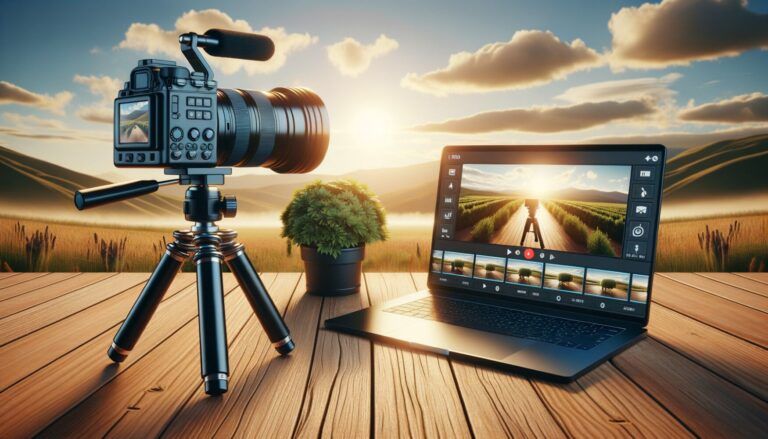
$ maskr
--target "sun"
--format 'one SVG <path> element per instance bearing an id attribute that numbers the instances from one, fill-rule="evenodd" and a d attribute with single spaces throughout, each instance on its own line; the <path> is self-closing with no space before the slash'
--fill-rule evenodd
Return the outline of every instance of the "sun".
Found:
<path id="1" fill-rule="evenodd" d="M 528 189 L 529 196 L 533 198 L 542 199 L 546 199 L 550 192 L 554 189 L 552 183 L 548 177 L 541 175 L 536 175 L 531 179 L 529 188 Z"/>
<path id="2" fill-rule="evenodd" d="M 394 127 L 391 113 L 382 109 L 370 107 L 361 109 L 353 118 L 351 122 L 351 129 L 357 141 L 362 143 L 362 147 L 384 145 L 390 143 Z"/>

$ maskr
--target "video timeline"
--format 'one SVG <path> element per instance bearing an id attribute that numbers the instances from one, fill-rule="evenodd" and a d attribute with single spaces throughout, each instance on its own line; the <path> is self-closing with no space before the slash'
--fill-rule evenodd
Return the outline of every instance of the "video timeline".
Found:
<path id="1" fill-rule="evenodd" d="M 649 276 L 577 266 L 540 262 L 528 260 L 440 250 L 433 250 L 431 262 L 431 271 L 437 274 L 450 275 L 458 279 L 465 279 L 461 285 L 497 294 L 520 296 L 539 300 L 550 299 L 563 304 L 578 305 L 609 311 L 637 314 L 644 312 L 648 297 Z"/>

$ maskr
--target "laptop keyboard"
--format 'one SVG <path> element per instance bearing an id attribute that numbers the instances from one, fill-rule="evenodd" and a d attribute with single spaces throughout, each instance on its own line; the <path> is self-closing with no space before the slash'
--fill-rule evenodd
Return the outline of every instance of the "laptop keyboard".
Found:
<path id="1" fill-rule="evenodd" d="M 623 331 L 623 328 L 557 317 L 466 301 L 443 298 L 426 297 L 422 299 L 387 308 L 383 311 L 392 313 L 450 324 L 495 333 L 554 344 L 565 347 L 587 350 L 591 349 Z"/>

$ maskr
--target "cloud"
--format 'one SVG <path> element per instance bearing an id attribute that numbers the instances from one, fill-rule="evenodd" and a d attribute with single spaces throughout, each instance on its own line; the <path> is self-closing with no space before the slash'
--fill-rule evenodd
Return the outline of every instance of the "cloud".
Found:
<path id="1" fill-rule="evenodd" d="M 484 133 L 509 130 L 527 132 L 546 133 L 581 130 L 615 121 L 624 121 L 643 118 L 654 114 L 656 110 L 651 100 L 634 100 L 622 102 L 612 101 L 581 103 L 569 106 L 518 108 L 484 112 L 466 117 L 417 126 L 414 130 L 424 132 L 438 132 L 468 134 Z"/>
<path id="2" fill-rule="evenodd" d="M 768 95 L 758 92 L 756 93 L 741 95 L 728 99 L 697 106 L 691 106 L 679 112 L 679 119 L 687 121 L 711 122 L 722 123 L 735 123 L 768 122 Z"/>
<path id="3" fill-rule="evenodd" d="M 619 101 L 650 97 L 658 99 L 670 99 L 677 93 L 668 86 L 682 77 L 680 73 L 671 73 L 659 78 L 649 77 L 621 80 L 598 82 L 569 88 L 556 98 L 571 102 L 587 102 L 592 101 L 615 100 Z"/>
<path id="4" fill-rule="evenodd" d="M 356 77 L 368 69 L 373 59 L 381 57 L 397 49 L 400 45 L 396 40 L 389 38 L 382 33 L 373 44 L 365 45 L 350 37 L 326 47 L 328 59 L 344 76 Z"/>
<path id="5" fill-rule="evenodd" d="M 684 149 L 692 147 L 704 145 L 725 140 L 729 140 L 764 134 L 768 134 L 768 123 L 763 125 L 754 127 L 740 127 L 699 133 L 693 132 L 666 132 L 654 134 L 646 134 L 615 136 L 606 136 L 589 138 L 579 142 L 580 143 L 615 144 L 662 144 L 672 149 Z"/>
<path id="6" fill-rule="evenodd" d="M 586 177 L 591 180 L 595 180 L 597 177 L 598 176 L 594 171 L 590 170 L 586 172 Z"/>
<path id="7" fill-rule="evenodd" d="M 525 88 L 550 82 L 557 79 L 561 79 L 573 72 L 599 66 L 602 62 L 602 57 L 578 38 L 570 43 L 562 41 L 549 31 L 523 30 L 516 32 L 509 41 L 487 44 L 473 53 L 462 52 L 451 55 L 447 67 L 422 74 L 410 73 L 402 79 L 401 85 L 418 91 L 440 95 L 452 93 L 466 93 Z"/>
<path id="8" fill-rule="evenodd" d="M 45 110 L 55 114 L 63 115 L 65 106 L 71 101 L 74 95 L 68 91 L 59 92 L 52 96 L 47 94 L 40 94 L 28 90 L 6 81 L 0 81 L 0 105 L 9 104 L 17 104 L 30 106 Z"/>
<path id="9" fill-rule="evenodd" d="M 0 126 L 0 135 L 5 135 L 25 139 L 49 141 L 90 141 L 111 142 L 111 132 L 106 132 L 74 129 L 69 127 L 62 121 L 55 119 L 41 118 L 34 115 L 22 115 L 17 113 L 5 112 L 2 117 L 9 122 L 13 126 Z"/>
<path id="10" fill-rule="evenodd" d="M 55 119 L 43 118 L 33 115 L 23 115 L 16 113 L 6 112 L 2 114 L 4 118 L 15 126 L 20 127 L 20 126 L 37 128 L 60 129 L 64 129 L 65 125 L 62 121 Z"/>
<path id="11" fill-rule="evenodd" d="M 646 3 L 638 7 L 626 7 L 613 14 L 608 25 L 612 38 L 611 65 L 618 67 L 651 68 L 663 68 L 670 65 L 686 65 L 693 61 L 711 60 L 723 57 L 733 57 L 747 50 L 757 48 L 768 48 L 768 15 L 755 13 L 747 9 L 747 0 L 665 0 L 657 4 Z"/>
<path id="12" fill-rule="evenodd" d="M 200 11 L 192 10 L 185 13 L 176 20 L 174 29 L 166 30 L 155 24 L 135 23 L 131 24 L 125 34 L 125 38 L 118 44 L 117 48 L 144 51 L 151 55 L 162 54 L 170 56 L 176 59 L 183 59 L 179 48 L 178 35 L 187 32 L 203 33 L 212 28 L 220 28 L 237 31 L 262 34 L 271 38 L 275 44 L 275 53 L 269 61 L 259 62 L 225 58 L 207 57 L 208 61 L 220 71 L 225 74 L 233 74 L 242 69 L 249 74 L 266 73 L 274 72 L 282 67 L 291 53 L 301 50 L 317 42 L 318 38 L 307 33 L 287 33 L 283 27 L 264 27 L 259 30 L 254 30 L 246 20 L 234 20 L 227 14 L 216 9 L 209 9 Z"/>
<path id="13" fill-rule="evenodd" d="M 87 106 L 82 106 L 76 111 L 76 115 L 82 119 L 91 122 L 113 124 L 113 108 L 112 103 L 118 92 L 123 87 L 123 81 L 107 76 L 93 76 L 75 75 L 73 79 L 75 83 L 86 85 L 92 94 L 98 96 L 100 100 L 98 104 Z"/>

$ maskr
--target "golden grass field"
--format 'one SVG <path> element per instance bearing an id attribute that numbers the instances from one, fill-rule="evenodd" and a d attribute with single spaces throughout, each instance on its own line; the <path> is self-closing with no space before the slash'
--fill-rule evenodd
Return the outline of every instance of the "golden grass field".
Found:
<path id="1" fill-rule="evenodd" d="M 10 218 L 0 218 L 0 270 L 27 271 L 127 271 L 147 272 L 152 270 L 164 246 L 163 239 L 170 240 L 172 235 L 164 229 L 131 229 L 120 226 L 91 225 Z M 768 264 L 768 213 L 664 221 L 661 226 L 656 271 L 765 271 Z M 431 228 L 423 225 L 390 227 L 390 240 L 367 246 L 364 269 L 368 271 L 427 271 L 429 260 Z M 303 267 L 298 248 L 294 247 L 288 256 L 286 241 L 279 236 L 279 227 L 261 227 L 257 228 L 240 228 L 240 241 L 245 244 L 247 252 L 258 271 L 301 271 Z M 729 228 L 737 219 L 740 224 L 739 230 L 727 239 L 727 252 L 721 248 L 706 250 L 706 243 L 700 245 L 699 236 L 709 228 L 709 234 L 714 235 L 716 230 L 722 232 L 725 240 Z M 192 270 L 191 264 L 187 264 L 184 270 Z"/>

